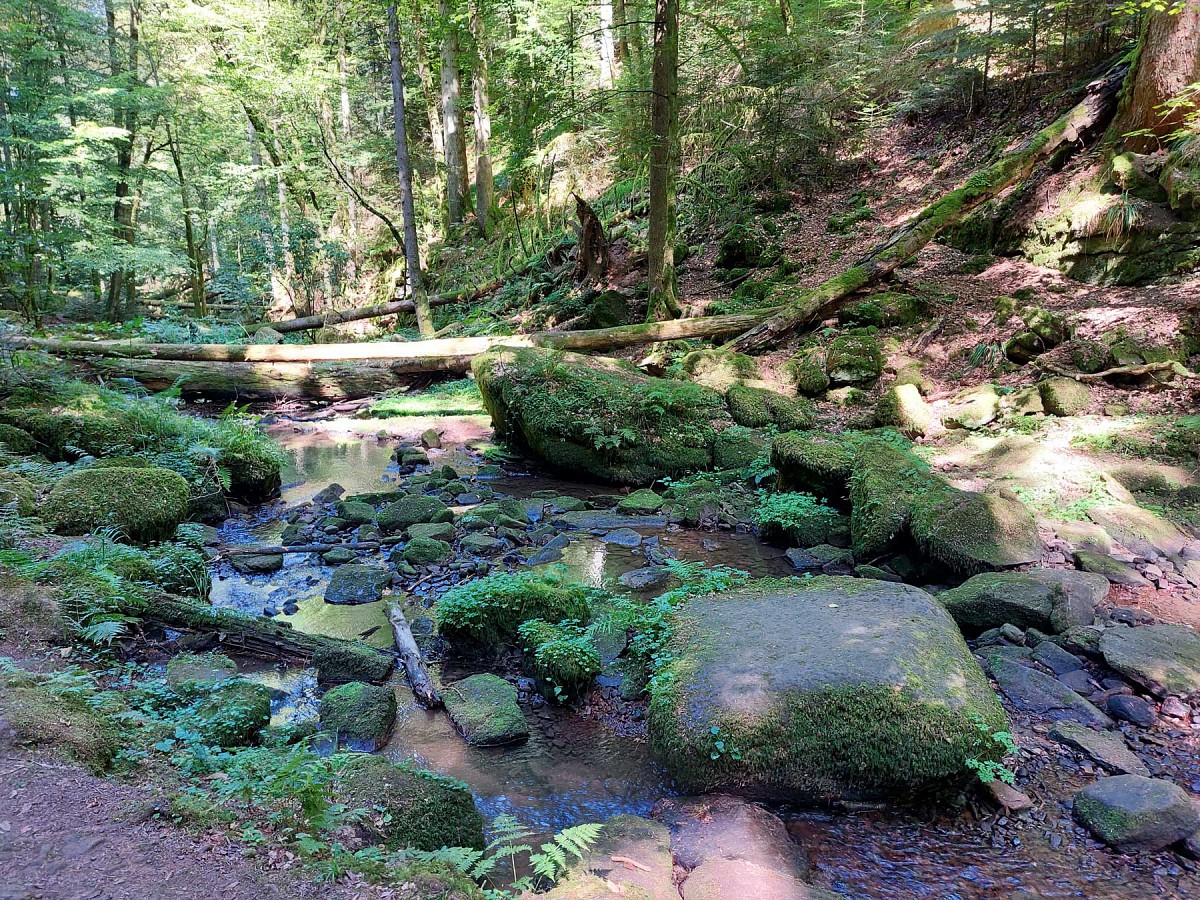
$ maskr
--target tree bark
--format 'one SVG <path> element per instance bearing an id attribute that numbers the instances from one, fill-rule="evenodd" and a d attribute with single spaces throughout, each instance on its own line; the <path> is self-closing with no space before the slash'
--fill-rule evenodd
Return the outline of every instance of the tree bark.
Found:
<path id="1" fill-rule="evenodd" d="M 575 196 L 579 225 L 578 258 L 575 278 L 595 282 L 606 276 L 610 263 L 610 254 L 602 223 L 592 207 L 576 194 Z"/>
<path id="2" fill-rule="evenodd" d="M 476 196 L 475 201 L 476 224 L 480 234 L 486 237 L 488 233 L 494 198 L 494 174 L 490 155 L 491 123 L 488 89 L 488 54 L 483 11 L 484 0 L 471 0 L 471 31 L 475 46 L 475 61 L 472 80 L 474 109 L 475 181 Z"/>
<path id="3" fill-rule="evenodd" d="M 139 57 L 139 23 L 137 3 L 131 3 L 127 52 L 123 61 L 118 44 L 122 37 L 116 23 L 115 9 L 112 0 L 104 0 L 110 73 L 114 81 L 127 76 L 131 83 L 123 90 L 116 93 L 114 103 L 114 125 L 126 133 L 116 140 L 116 170 L 113 217 L 115 239 L 132 247 L 136 240 L 134 225 L 134 206 L 130 182 L 134 145 L 138 130 L 138 107 L 132 91 L 138 79 Z M 131 269 L 122 266 L 109 274 L 106 314 L 111 321 L 121 321 L 133 313 L 133 299 L 136 295 L 135 274 Z"/>
<path id="4" fill-rule="evenodd" d="M 651 123 L 652 137 L 649 179 L 648 271 L 649 289 L 648 321 L 679 317 L 681 313 L 678 301 L 674 261 L 674 246 L 676 227 L 676 209 L 675 186 L 678 163 L 678 0 L 657 0 L 654 27 L 654 50 L 651 101 Z"/>
<path id="5" fill-rule="evenodd" d="M 1182 7 L 1174 15 L 1168 10 L 1150 13 L 1139 43 L 1137 58 L 1118 111 L 1109 132 L 1109 139 L 1115 146 L 1141 153 L 1153 152 L 1161 146 L 1161 142 L 1182 126 L 1189 111 L 1195 111 L 1186 105 L 1164 110 L 1162 105 L 1181 95 L 1188 86 L 1200 82 L 1200 0 L 1182 0 Z"/>
<path id="6" fill-rule="evenodd" d="M 412 692 L 420 704 L 427 709 L 435 709 L 443 706 L 442 699 L 436 689 L 400 604 L 394 599 L 389 602 L 389 617 L 398 653 Z"/>
<path id="7" fill-rule="evenodd" d="M 358 256 L 360 249 L 358 243 L 358 218 L 357 199 L 353 183 L 356 177 L 354 168 L 350 167 L 348 172 L 346 201 L 347 205 L 347 229 L 350 239 L 350 245 L 346 269 L 346 278 L 352 285 L 357 279 Z M 349 86 L 349 75 L 345 44 L 345 36 L 343 32 L 339 37 L 337 62 L 338 66 L 339 100 L 339 112 L 342 140 L 349 142 L 352 138 L 352 121 Z"/>
<path id="8" fill-rule="evenodd" d="M 399 44 L 396 5 L 391 3 L 388 8 L 389 45 L 393 102 L 395 148 L 400 189 L 404 234 L 404 248 L 406 263 L 406 284 L 409 296 L 413 303 L 419 332 L 423 338 L 433 337 L 434 329 L 429 300 L 422 289 L 419 250 L 405 110 L 405 97 L 402 62 Z"/>
<path id="9" fill-rule="evenodd" d="M 461 93 L 460 50 L 457 26 L 453 20 L 453 0 L 439 0 L 439 15 L 443 31 L 441 47 L 441 101 L 446 171 L 446 193 L 448 220 L 452 227 L 462 224 L 465 217 L 468 181 Z"/>
<path id="10" fill-rule="evenodd" d="M 965 218 L 970 212 L 1029 175 L 1038 164 L 1050 158 L 1062 148 L 1084 143 L 1104 129 L 1115 108 L 1116 95 L 1127 70 L 1121 68 L 1089 85 L 1084 99 L 1061 117 L 988 168 L 975 173 L 959 187 L 923 209 L 906 223 L 892 230 L 887 239 L 842 273 L 805 292 L 775 315 L 742 334 L 726 345 L 727 349 L 750 353 L 774 345 L 791 332 L 827 314 L 851 294 L 878 282 L 915 255 L 940 232 Z"/>
<path id="11" fill-rule="evenodd" d="M 182 148 L 176 131 L 168 124 L 166 128 L 166 135 L 169 149 L 176 172 L 180 190 L 185 236 L 185 246 L 191 269 L 190 282 L 190 293 L 195 314 L 202 317 L 208 315 L 207 298 L 204 274 L 204 256 L 201 244 L 197 241 L 193 222 L 189 191 L 182 158 Z"/>

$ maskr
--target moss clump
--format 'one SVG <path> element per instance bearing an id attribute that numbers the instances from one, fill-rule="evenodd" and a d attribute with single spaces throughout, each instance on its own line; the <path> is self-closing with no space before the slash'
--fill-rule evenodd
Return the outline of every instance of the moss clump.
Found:
<path id="1" fill-rule="evenodd" d="M 761 499 L 755 513 L 755 521 L 769 540 L 785 540 L 789 545 L 807 548 L 825 544 L 844 543 L 848 532 L 846 517 L 810 494 L 785 492 L 764 495 Z"/>
<path id="2" fill-rule="evenodd" d="M 259 732 L 270 723 L 270 694 L 265 686 L 242 679 L 237 679 L 218 686 L 208 694 L 195 711 L 196 730 L 209 746 L 230 747 L 244 746 L 255 742 Z"/>
<path id="3" fill-rule="evenodd" d="M 350 808 L 381 808 L 385 816 L 375 818 L 378 836 L 389 850 L 407 847 L 428 851 L 449 847 L 469 847 L 481 849 L 485 846 L 482 817 L 476 808 L 469 789 L 464 783 L 407 765 L 396 765 L 379 756 L 358 753 L 340 770 L 336 791 L 342 801 Z"/>
<path id="4" fill-rule="evenodd" d="M 529 727 L 518 704 L 518 695 L 515 687 L 500 677 L 490 674 L 477 674 L 450 685 L 442 693 L 448 713 L 455 727 L 468 743 L 474 746 L 498 746 L 521 742 L 529 738 Z"/>
<path id="5" fill-rule="evenodd" d="M 146 541 L 170 537 L 188 512 L 189 486 L 183 477 L 165 468 L 135 468 L 87 469 L 71 473 L 53 487 L 42 513 L 61 533 L 80 534 L 105 526 L 116 526 L 134 541 Z"/>
<path id="6" fill-rule="evenodd" d="M 396 719 L 397 704 L 394 689 L 385 685 L 373 685 L 360 682 L 350 682 L 333 688 L 325 694 L 320 703 L 320 717 L 322 725 L 327 731 L 335 732 L 342 738 L 372 742 L 373 748 L 383 745 Z"/>
<path id="7" fill-rule="evenodd" d="M 1083 384 L 1071 378 L 1061 377 L 1053 377 L 1040 382 L 1038 388 L 1046 412 L 1056 416 L 1073 416 L 1087 411 L 1092 401 L 1091 391 Z"/>
<path id="8" fill-rule="evenodd" d="M 0 424 L 0 445 L 11 454 L 20 455 L 32 453 L 36 448 L 36 444 L 32 436 L 27 432 L 12 425 Z"/>
<path id="9" fill-rule="evenodd" d="M 237 677 L 237 665 L 225 655 L 217 653 L 198 654 L 185 652 L 177 655 L 166 666 L 166 684 L 175 692 L 182 695 L 191 695 L 205 692 L 217 684 Z"/>
<path id="10" fill-rule="evenodd" d="M 821 497 L 837 499 L 844 498 L 853 468 L 855 450 L 865 440 L 881 440 L 906 448 L 910 442 L 897 432 L 889 429 L 874 431 L 833 434 L 817 431 L 798 431 L 777 435 L 772 444 L 771 462 L 780 474 L 781 484 L 785 488 L 809 492 Z"/>
<path id="11" fill-rule="evenodd" d="M 650 515 L 658 511 L 663 503 L 663 498 L 651 489 L 645 488 L 633 492 L 619 501 L 617 505 L 618 512 L 629 515 Z"/>
<path id="12" fill-rule="evenodd" d="M 696 382 L 716 390 L 726 390 L 732 385 L 744 379 L 754 379 L 759 377 L 757 365 L 752 358 L 744 354 L 717 349 L 704 349 L 691 352 L 680 363 L 681 369 Z"/>
<path id="13" fill-rule="evenodd" d="M 337 517 L 354 526 L 374 523 L 377 511 L 370 505 L 361 501 L 345 500 L 336 502 L 335 511 Z"/>
<path id="14" fill-rule="evenodd" d="M 29 516 L 34 513 L 36 506 L 36 492 L 32 484 L 19 474 L 5 470 L 0 470 L 0 505 L 14 504 L 18 515 Z"/>
<path id="15" fill-rule="evenodd" d="M 153 465 L 150 461 L 142 457 L 130 456 L 112 456 L 96 460 L 91 464 L 91 468 L 95 469 L 118 468 L 145 468 Z"/>
<path id="16" fill-rule="evenodd" d="M 736 425 L 722 431 L 715 439 L 713 449 L 713 465 L 716 470 L 743 470 L 759 459 L 769 455 L 771 439 L 769 432 L 765 430 L 752 429 Z"/>
<path id="17" fill-rule="evenodd" d="M 602 668 L 599 652 L 592 641 L 578 625 L 556 625 L 540 619 L 533 619 L 522 624 L 519 630 L 519 638 L 524 654 L 523 660 L 527 670 L 537 678 L 544 694 L 549 699 L 560 702 L 586 695 Z"/>
<path id="18" fill-rule="evenodd" d="M 541 619 L 555 623 L 566 621 L 587 622 L 591 613 L 589 590 L 581 584 L 565 581 L 548 574 L 523 572 L 519 573 L 500 573 L 454 586 L 442 596 L 436 608 L 440 634 L 448 640 L 487 644 L 514 637 L 521 624 L 531 619 Z"/>
<path id="19" fill-rule="evenodd" d="M 414 537 L 409 540 L 402 553 L 404 561 L 412 565 L 430 565 L 439 564 L 449 559 L 453 554 L 453 549 L 449 543 L 435 538 L 425 537 Z"/>
<path id="20" fill-rule="evenodd" d="M 877 426 L 894 428 L 910 438 L 926 435 L 933 422 L 932 412 L 922 397 L 917 386 L 913 384 L 894 384 L 883 395 L 877 403 L 874 422 Z"/>
<path id="21" fill-rule="evenodd" d="M 890 327 L 911 325 L 919 319 L 923 313 L 923 306 L 919 299 L 911 295 L 892 292 L 886 292 L 874 295 L 863 301 L 843 307 L 838 313 L 838 321 L 841 326 L 850 328 L 869 327 Z"/>
<path id="22" fill-rule="evenodd" d="M 409 494 L 383 507 L 377 515 L 377 525 L 386 533 L 395 533 L 416 524 L 452 522 L 454 518 L 453 512 L 446 504 L 434 497 L 418 494 Z"/>
<path id="23" fill-rule="evenodd" d="M 312 662 L 317 671 L 318 682 L 322 684 L 339 684 L 354 681 L 377 683 L 385 679 L 393 667 L 392 658 L 367 646 L 349 642 L 330 642 L 316 649 Z"/>
<path id="24" fill-rule="evenodd" d="M 0 672 L 0 716 L 23 744 L 52 746 L 96 773 L 108 768 L 121 745 L 118 730 L 112 720 L 89 704 L 84 694 L 77 690 L 63 691 L 42 683 L 37 676 L 6 665 Z"/>
<path id="25" fill-rule="evenodd" d="M 714 262 L 714 266 L 719 269 L 754 268 L 764 264 L 777 252 L 762 233 L 755 227 L 743 224 L 735 224 L 726 231 L 720 242 Z"/>
<path id="26" fill-rule="evenodd" d="M 850 481 L 852 547 L 857 558 L 864 560 L 877 558 L 897 546 L 909 527 L 915 499 L 933 486 L 933 478 L 926 463 L 903 448 L 883 441 L 862 441 L 855 450 Z"/>
<path id="27" fill-rule="evenodd" d="M 1021 318 L 1027 328 L 1041 340 L 1046 347 L 1051 348 L 1071 339 L 1073 328 L 1065 316 L 1041 307 L 1030 306 L 1025 308 L 1021 312 Z"/>
<path id="28" fill-rule="evenodd" d="M 446 541 L 452 540 L 455 534 L 455 529 L 452 523 L 420 523 L 410 526 L 407 533 L 410 540 L 425 538 Z"/>
<path id="29" fill-rule="evenodd" d="M 472 366 L 498 435 L 534 454 L 553 467 L 576 474 L 585 472 L 612 483 L 644 485 L 658 478 L 709 468 L 712 463 L 712 445 L 716 434 L 732 423 L 722 394 L 692 382 L 649 377 L 628 363 L 530 348 L 501 348 L 476 356 Z"/>
<path id="30" fill-rule="evenodd" d="M 1087 339 L 1076 339 L 1070 343 L 1070 352 L 1072 364 L 1081 372 L 1091 374 L 1103 371 L 1112 365 L 1112 356 L 1110 348 L 1101 342 Z"/>
<path id="31" fill-rule="evenodd" d="M 728 389 L 726 397 L 731 416 L 738 425 L 753 428 L 759 428 L 773 425 L 784 430 L 800 430 L 810 428 L 815 420 L 811 405 L 803 399 L 786 397 L 773 391 L 737 383 Z"/>
<path id="32" fill-rule="evenodd" d="M 836 385 L 849 385 L 867 382 L 878 378 L 882 373 L 885 361 L 880 342 L 871 329 L 857 329 L 835 339 L 826 350 L 826 372 L 831 382 Z"/>
<path id="33" fill-rule="evenodd" d="M 830 380 L 825 371 L 825 354 L 820 348 L 810 348 L 795 356 L 784 365 L 783 374 L 795 384 L 798 393 L 807 397 L 816 397 L 824 393 L 830 386 Z"/>

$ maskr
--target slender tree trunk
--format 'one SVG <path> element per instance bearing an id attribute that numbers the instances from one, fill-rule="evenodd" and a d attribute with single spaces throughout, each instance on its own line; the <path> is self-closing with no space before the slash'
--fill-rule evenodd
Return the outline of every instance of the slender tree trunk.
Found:
<path id="1" fill-rule="evenodd" d="M 476 51 L 473 79 L 475 166 L 475 206 L 477 227 L 481 235 L 486 236 L 488 232 L 494 199 L 494 174 L 490 155 L 491 121 L 488 91 L 488 49 L 485 31 L 483 7 L 485 0 L 472 0 L 471 15 L 471 29 Z"/>
<path id="2" fill-rule="evenodd" d="M 448 220 L 451 227 L 459 225 L 464 221 L 467 201 L 468 181 L 461 93 L 460 50 L 457 27 L 453 20 L 453 0 L 439 0 L 439 12 L 443 33 L 441 47 L 441 101 L 446 171 L 446 193 Z"/>
<path id="3" fill-rule="evenodd" d="M 612 0 L 599 0 L 598 8 L 599 18 L 599 25 L 597 37 L 599 56 L 599 83 L 602 88 L 611 88 L 615 82 L 617 64 L 613 33 L 614 13 Z"/>
<path id="4" fill-rule="evenodd" d="M 138 77 L 139 51 L 138 7 L 135 2 L 130 4 L 130 25 L 124 62 L 119 44 L 121 37 L 116 21 L 116 13 L 112 0 L 104 0 L 110 73 L 114 81 L 126 76 L 131 82 L 126 89 L 116 92 L 114 103 L 114 125 L 125 133 L 116 140 L 116 170 L 113 218 L 115 239 L 132 247 L 136 239 L 133 223 L 134 210 L 130 182 L 134 144 L 137 135 L 138 111 L 133 92 Z M 132 313 L 131 297 L 136 298 L 135 276 L 132 270 L 122 267 L 109 274 L 106 315 L 112 321 L 122 320 Z"/>
<path id="5" fill-rule="evenodd" d="M 341 140 L 348 142 L 352 139 L 352 123 L 345 40 L 344 34 L 339 37 L 338 56 L 339 98 L 339 107 L 341 131 Z M 351 187 L 347 186 L 346 198 L 347 206 L 347 231 L 350 241 L 350 248 L 346 269 L 347 280 L 351 283 L 356 282 L 359 247 L 358 242 L 358 209 L 356 197 Z M 353 182 L 356 176 L 354 168 L 349 166 L 347 174 L 348 179 Z"/>
<path id="6" fill-rule="evenodd" d="M 649 289 L 647 322 L 680 316 L 674 265 L 674 244 L 676 229 L 676 209 L 675 186 L 678 163 L 678 0 L 657 0 L 654 28 L 654 49 L 651 109 L 652 138 L 649 181 L 648 273 Z"/>
<path id="7" fill-rule="evenodd" d="M 435 168 L 439 173 L 444 165 L 445 154 L 444 131 L 441 119 L 439 94 L 434 82 L 434 77 L 425 46 L 422 24 L 418 8 L 414 5 L 413 26 L 418 72 L 427 111 Z"/>
<path id="8" fill-rule="evenodd" d="M 626 4 L 626 0 L 613 0 L 613 26 L 616 32 L 616 40 L 614 50 L 615 58 L 618 68 L 622 67 L 628 62 L 629 54 L 628 18 Z"/>
<path id="9" fill-rule="evenodd" d="M 419 331 L 423 338 L 432 337 L 434 330 L 429 301 L 422 288 L 414 198 L 405 113 L 405 99 L 402 58 L 399 43 L 396 4 L 390 4 L 388 10 L 390 67 L 393 101 L 395 148 L 400 186 L 406 266 L 406 286 L 413 302 Z"/>
<path id="10" fill-rule="evenodd" d="M 1189 110 L 1186 106 L 1163 110 L 1163 104 L 1180 95 L 1187 86 L 1200 81 L 1200 0 L 1185 0 L 1182 9 L 1173 15 L 1166 11 L 1151 13 L 1142 32 L 1137 59 L 1116 117 L 1106 139 L 1124 149 L 1145 153 L 1157 150 L 1162 141 L 1182 125 Z"/>
<path id="11" fill-rule="evenodd" d="M 177 132 L 168 122 L 166 129 L 168 146 L 175 168 L 179 185 L 184 226 L 186 252 L 188 257 L 191 269 L 190 286 L 194 313 L 201 317 L 208 315 L 204 271 L 204 256 L 202 248 L 196 237 L 187 181 L 183 164 L 181 147 Z"/>

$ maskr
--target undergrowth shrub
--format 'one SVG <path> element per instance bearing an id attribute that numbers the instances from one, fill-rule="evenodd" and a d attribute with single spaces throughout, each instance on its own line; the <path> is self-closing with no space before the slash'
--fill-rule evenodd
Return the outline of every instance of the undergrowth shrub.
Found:
<path id="1" fill-rule="evenodd" d="M 565 621 L 587 622 L 591 614 L 591 601 L 595 591 L 584 585 L 566 580 L 561 573 L 521 572 L 496 574 L 452 587 L 438 602 L 437 613 L 440 633 L 449 640 L 478 644 L 488 644 L 514 637 L 521 624 L 533 618 L 555 623 Z"/>

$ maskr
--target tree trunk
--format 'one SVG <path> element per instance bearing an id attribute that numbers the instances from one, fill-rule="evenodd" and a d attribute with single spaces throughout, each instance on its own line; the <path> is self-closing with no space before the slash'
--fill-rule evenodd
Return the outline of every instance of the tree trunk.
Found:
<path id="1" fill-rule="evenodd" d="M 629 37 L 627 33 L 629 26 L 626 4 L 626 0 L 613 0 L 613 26 L 616 31 L 616 38 L 614 50 L 614 56 L 618 69 L 626 64 L 629 58 Z"/>
<path id="2" fill-rule="evenodd" d="M 610 264 L 610 254 L 602 223 L 592 207 L 576 194 L 575 198 L 579 223 L 578 258 L 575 278 L 595 283 L 606 275 Z"/>
<path id="3" fill-rule="evenodd" d="M 406 120 L 402 61 L 398 38 L 397 14 L 395 4 L 390 4 L 388 10 L 389 44 L 393 101 L 395 147 L 400 188 L 404 235 L 404 247 L 406 263 L 406 284 L 409 296 L 413 303 L 419 331 L 423 338 L 433 337 L 434 329 L 429 301 L 422 288 L 418 240 Z"/>
<path id="4" fill-rule="evenodd" d="M 123 62 L 118 44 L 121 37 L 116 21 L 115 10 L 112 0 L 105 0 L 105 8 L 110 74 L 115 81 L 125 75 L 131 79 L 129 88 L 115 93 L 114 108 L 114 126 L 126 132 L 116 140 L 116 170 L 113 217 L 115 239 L 132 247 L 137 241 L 133 224 L 134 209 L 130 181 L 134 145 L 137 135 L 139 115 L 133 89 L 137 83 L 139 62 L 139 42 L 138 13 L 136 4 L 130 4 L 130 21 L 127 52 Z M 106 316 L 113 321 L 120 321 L 133 314 L 131 298 L 136 296 L 135 275 L 131 269 L 123 267 L 109 273 Z"/>
<path id="5" fill-rule="evenodd" d="M 427 110 L 435 170 L 440 172 L 445 159 L 444 131 L 441 120 L 438 92 L 434 84 L 434 79 L 424 41 L 424 34 L 418 6 L 414 3 L 413 12 L 414 38 L 418 68 L 418 73 Z"/>
<path id="6" fill-rule="evenodd" d="M 1162 105 L 1181 95 L 1188 86 L 1200 82 L 1200 0 L 1183 0 L 1183 7 L 1175 14 L 1165 11 L 1151 13 L 1143 31 L 1130 81 L 1107 137 L 1116 146 L 1141 153 L 1153 152 L 1161 146 L 1161 142 L 1182 126 L 1188 113 L 1195 109 L 1186 105 L 1164 110 Z"/>
<path id="7" fill-rule="evenodd" d="M 420 704 L 427 709 L 442 708 L 443 702 L 437 691 L 399 602 L 393 599 L 389 603 L 389 620 L 392 628 L 397 650 L 408 681 L 414 695 Z"/>
<path id="8" fill-rule="evenodd" d="M 679 317 L 680 313 L 674 265 L 674 244 L 676 228 L 675 184 L 678 164 L 678 0 L 657 0 L 654 27 L 654 50 L 651 101 L 651 122 L 652 138 L 649 179 L 648 273 L 649 289 L 648 321 Z"/>
<path id="9" fill-rule="evenodd" d="M 471 13 L 471 30 L 475 46 L 475 62 L 473 74 L 474 138 L 476 159 L 475 172 L 475 202 L 476 224 L 480 234 L 486 237 L 488 233 L 494 196 L 494 176 L 490 154 L 491 122 L 488 91 L 488 50 L 484 25 L 483 6 L 484 0 L 472 0 Z"/>
<path id="10" fill-rule="evenodd" d="M 462 224 L 465 217 L 468 181 L 461 96 L 460 51 L 457 27 L 453 19 L 452 0 L 439 0 L 439 15 L 444 32 L 441 45 L 441 101 L 446 171 L 446 193 L 448 220 L 452 227 Z"/>
<path id="11" fill-rule="evenodd" d="M 742 352 L 760 350 L 778 343 L 787 334 L 829 312 L 850 295 L 881 280 L 917 253 L 944 229 L 959 222 L 975 209 L 1029 175 L 1038 164 L 1048 159 L 1062 148 L 1084 143 L 1103 129 L 1114 111 L 1116 95 L 1126 72 L 1122 67 L 1089 85 L 1084 99 L 1060 118 L 988 168 L 975 173 L 958 188 L 923 209 L 906 223 L 894 229 L 887 239 L 839 275 L 802 294 L 778 313 L 738 337 L 725 348 Z"/>
<path id="12" fill-rule="evenodd" d="M 599 62 L 599 83 L 601 87 L 607 89 L 612 87 L 615 80 L 617 64 L 613 35 L 614 13 L 612 0 L 599 0 L 598 12 L 599 16 L 599 25 L 597 37 Z"/>
<path id="13" fill-rule="evenodd" d="M 188 186 L 183 165 L 181 145 L 176 131 L 168 123 L 166 130 L 168 146 L 176 172 L 180 190 L 184 227 L 186 251 L 191 269 L 190 284 L 193 309 L 196 316 L 208 316 L 206 291 L 204 275 L 204 256 L 201 244 L 197 240 L 192 215 Z"/>
<path id="14" fill-rule="evenodd" d="M 347 205 L 347 229 L 350 240 L 350 246 L 346 269 L 346 280 L 352 284 L 357 280 L 357 270 L 359 250 L 358 239 L 358 217 L 357 200 L 353 186 L 355 175 L 354 167 L 350 167 L 347 174 L 348 179 L 346 199 Z M 349 76 L 345 45 L 345 37 L 343 33 L 339 36 L 338 55 L 339 109 L 342 140 L 348 142 L 352 139 L 352 120 L 349 87 Z"/>

